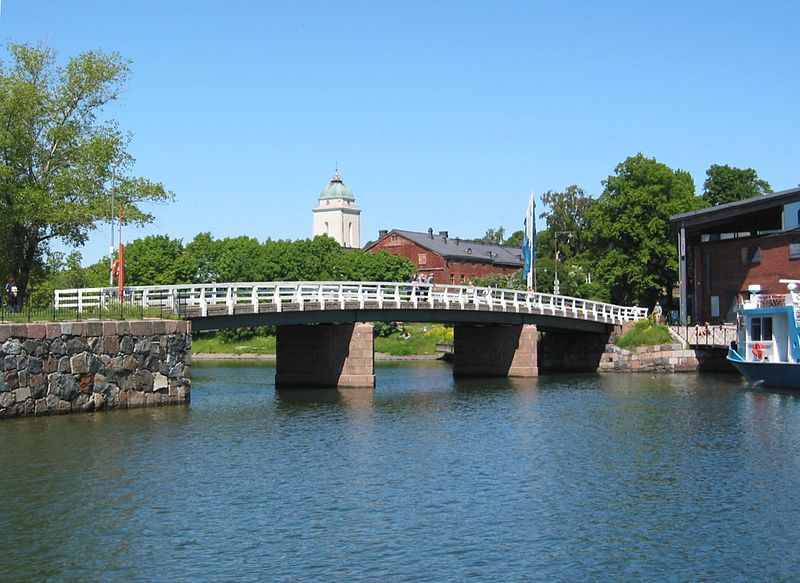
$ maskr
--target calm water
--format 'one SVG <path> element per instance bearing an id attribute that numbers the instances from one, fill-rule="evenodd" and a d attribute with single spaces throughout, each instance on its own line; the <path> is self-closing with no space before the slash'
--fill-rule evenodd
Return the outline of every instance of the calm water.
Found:
<path id="1" fill-rule="evenodd" d="M 0 422 L 0 580 L 22 580 L 515 581 L 800 581 L 800 395 L 748 390 L 736 376 L 551 376 L 538 379 L 454 382 L 446 364 L 400 363 L 379 366 L 377 391 L 274 393 L 271 364 L 196 365 L 191 406 Z"/>

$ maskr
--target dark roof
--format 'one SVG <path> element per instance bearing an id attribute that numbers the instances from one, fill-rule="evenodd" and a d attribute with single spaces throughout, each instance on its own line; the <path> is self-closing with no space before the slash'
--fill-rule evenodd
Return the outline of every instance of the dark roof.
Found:
<path id="1" fill-rule="evenodd" d="M 795 202 L 800 202 L 800 188 L 794 188 L 770 194 L 680 214 L 670 217 L 670 223 L 673 228 L 685 227 L 689 230 L 695 230 L 701 228 L 706 232 L 754 231 L 782 229 L 782 211 L 784 205 Z"/>
<path id="2" fill-rule="evenodd" d="M 424 233 L 394 229 L 382 237 L 377 241 L 382 241 L 393 233 L 403 237 L 422 247 L 440 255 L 447 259 L 453 259 L 474 262 L 488 262 L 521 268 L 524 264 L 521 248 L 517 247 L 512 247 L 473 241 L 450 237 L 443 233 L 437 234 Z"/>

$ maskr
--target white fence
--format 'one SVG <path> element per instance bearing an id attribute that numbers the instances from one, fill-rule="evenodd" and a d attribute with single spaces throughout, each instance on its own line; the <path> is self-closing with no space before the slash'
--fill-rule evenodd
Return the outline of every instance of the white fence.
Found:
<path id="1" fill-rule="evenodd" d="M 618 324 L 634 321 L 646 317 L 648 312 L 646 308 L 622 306 L 570 297 L 505 289 L 465 286 L 386 282 L 253 282 L 243 283 L 125 287 L 123 302 L 143 307 L 167 309 L 183 317 L 200 317 L 225 314 L 348 309 L 416 309 L 481 310 L 549 315 Z M 55 309 L 68 309 L 82 313 L 118 304 L 118 289 L 109 287 L 55 290 Z"/>

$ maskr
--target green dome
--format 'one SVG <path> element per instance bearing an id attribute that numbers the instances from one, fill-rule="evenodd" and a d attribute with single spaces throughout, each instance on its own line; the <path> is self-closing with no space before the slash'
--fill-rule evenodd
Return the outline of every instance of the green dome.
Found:
<path id="1" fill-rule="evenodd" d="M 320 200 L 325 199 L 342 199 L 352 201 L 356 201 L 353 192 L 345 185 L 337 171 L 332 178 L 330 182 L 323 190 L 320 195 Z"/>

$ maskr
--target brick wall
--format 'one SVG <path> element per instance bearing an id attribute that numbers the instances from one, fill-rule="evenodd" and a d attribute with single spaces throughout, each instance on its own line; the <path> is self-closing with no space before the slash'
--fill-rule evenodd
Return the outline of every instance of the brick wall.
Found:
<path id="1" fill-rule="evenodd" d="M 740 291 L 746 290 L 748 285 L 757 284 L 771 293 L 785 293 L 786 285 L 778 283 L 780 279 L 800 279 L 800 259 L 789 259 L 789 243 L 800 243 L 800 232 L 796 232 L 752 238 L 704 243 L 694 248 L 695 315 L 698 321 L 715 323 L 721 319 L 732 322 L 729 312 L 732 303 Z M 720 317 L 713 316 L 711 308 L 711 296 L 719 296 Z M 742 258 L 742 250 L 746 250 L 746 262 Z M 758 249 L 757 257 L 753 256 Z"/>
<path id="2" fill-rule="evenodd" d="M 520 269 L 516 267 L 501 266 L 486 262 L 463 260 L 447 260 L 440 255 L 422 247 L 398 234 L 395 241 L 392 236 L 387 237 L 377 243 L 368 250 L 372 252 L 384 250 L 389 253 L 407 258 L 414 264 L 419 272 L 433 275 L 435 284 L 451 284 L 458 285 L 467 284 L 477 277 L 495 273 L 511 275 Z M 468 242 L 463 241 L 459 244 L 467 246 Z"/>

